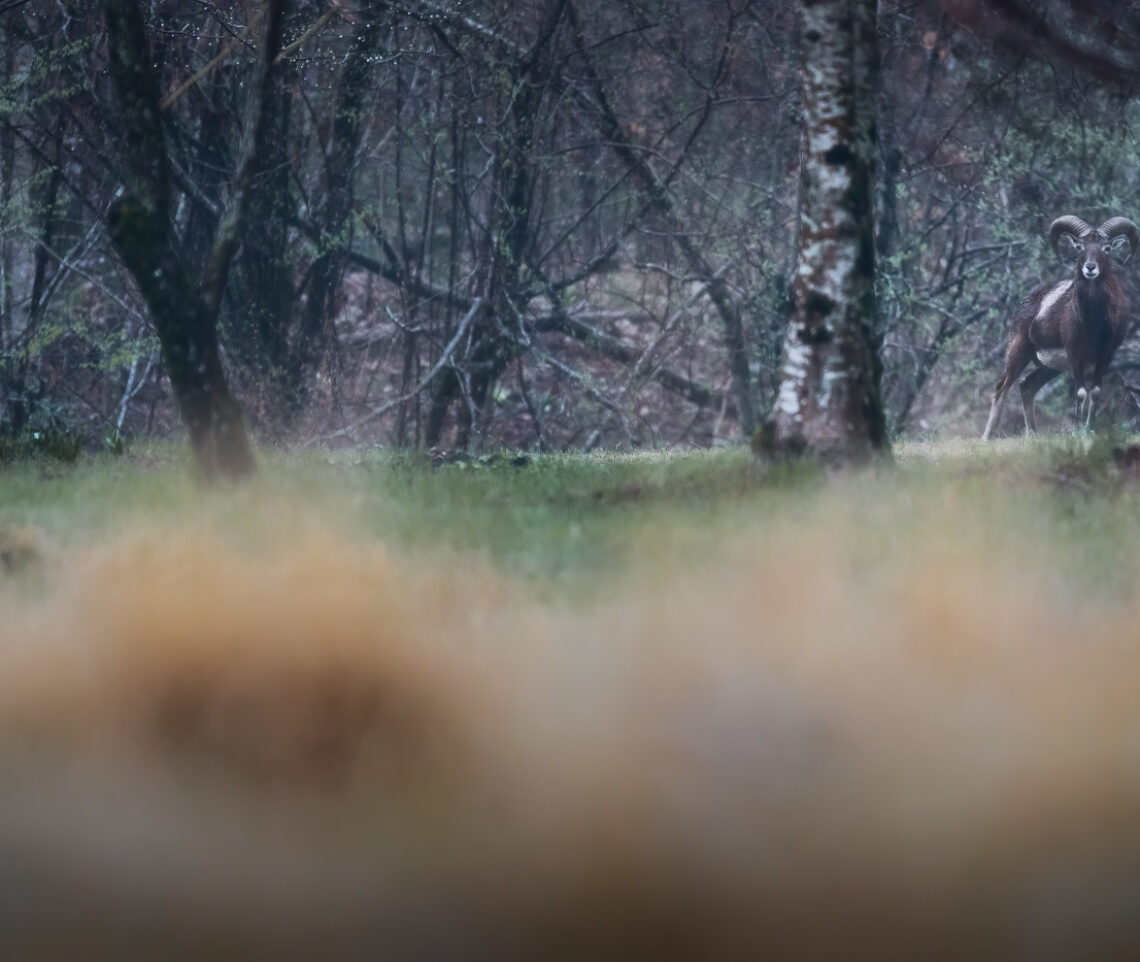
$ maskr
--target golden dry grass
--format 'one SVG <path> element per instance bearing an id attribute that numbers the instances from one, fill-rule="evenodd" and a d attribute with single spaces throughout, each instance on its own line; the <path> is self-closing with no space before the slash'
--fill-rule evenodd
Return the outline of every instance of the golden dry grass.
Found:
<path id="1" fill-rule="evenodd" d="M 678 548 L 692 542 L 665 524 L 639 534 L 620 588 L 565 605 L 457 552 L 410 558 L 302 505 L 272 499 L 238 532 L 216 512 L 164 523 L 140 520 L 114 536 L 47 551 L 37 590 L 0 593 L 0 892 L 0 945 L 15 958 L 882 958 L 1106 959 L 1136 957 L 1140 934 L 1140 556 L 1125 539 L 1103 543 L 1121 577 L 1105 588 L 1058 535 L 1079 511 L 973 479 L 909 482 L 872 474 L 834 481 L 777 515 L 755 516 L 695 562 Z M 1130 530 L 1137 500 L 1119 491 L 1096 507 L 1096 517 Z"/>

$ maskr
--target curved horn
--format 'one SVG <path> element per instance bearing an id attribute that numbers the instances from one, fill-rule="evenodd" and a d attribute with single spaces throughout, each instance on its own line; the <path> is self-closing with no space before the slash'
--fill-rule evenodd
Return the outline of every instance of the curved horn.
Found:
<path id="1" fill-rule="evenodd" d="M 1099 232 L 1107 241 L 1111 241 L 1114 237 L 1122 235 L 1126 237 L 1130 244 L 1129 258 L 1140 249 L 1140 230 L 1130 219 L 1120 216 L 1116 216 L 1107 220 L 1099 227 Z"/>
<path id="2" fill-rule="evenodd" d="M 1063 215 L 1054 220 L 1049 229 L 1048 235 L 1050 247 L 1055 248 L 1058 240 L 1063 233 L 1068 233 L 1079 239 L 1083 239 L 1095 229 L 1075 215 Z"/>

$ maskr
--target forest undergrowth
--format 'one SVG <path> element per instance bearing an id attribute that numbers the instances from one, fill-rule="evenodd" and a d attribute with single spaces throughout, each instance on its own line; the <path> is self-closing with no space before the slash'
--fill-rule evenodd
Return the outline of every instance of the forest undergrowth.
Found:
<path id="1" fill-rule="evenodd" d="M 0 921 L 4 958 L 263 957 L 576 958 L 807 958 L 1128 958 L 1140 947 L 1140 500 L 1129 438 L 902 445 L 893 464 L 841 475 L 757 466 L 744 451 L 478 459 L 442 464 L 378 451 L 262 455 L 258 481 L 210 491 L 190 480 L 182 457 L 163 447 L 63 466 L 36 461 L 0 467 Z"/>

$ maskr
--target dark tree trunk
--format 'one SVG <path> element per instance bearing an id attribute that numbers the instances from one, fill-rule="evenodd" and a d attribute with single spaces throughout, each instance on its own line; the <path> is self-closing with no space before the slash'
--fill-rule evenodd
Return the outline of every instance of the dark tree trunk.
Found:
<path id="1" fill-rule="evenodd" d="M 293 266 L 286 254 L 290 222 L 295 212 L 290 187 L 292 175 L 289 163 L 290 109 L 284 69 L 275 70 L 267 120 L 268 138 L 254 175 L 256 188 L 251 199 L 242 239 L 220 320 L 227 353 L 241 370 L 235 376 L 255 424 L 272 429 L 295 408 L 295 388 L 289 367 L 289 336 L 295 305 Z"/>
<path id="2" fill-rule="evenodd" d="M 239 407 L 228 389 L 220 359 L 216 334 L 216 312 L 208 306 L 197 283 L 184 270 L 169 240 L 168 225 L 139 201 L 127 197 L 114 203 L 108 215 L 109 234 L 120 256 L 135 279 L 145 299 L 161 343 L 164 363 L 184 422 L 188 430 L 197 463 L 207 478 L 244 476 L 254 471 L 254 461 Z"/>
<path id="3" fill-rule="evenodd" d="M 6 389 L 7 351 L 9 347 L 14 329 L 14 248 L 12 232 L 7 230 L 0 232 L 0 393 L 10 397 L 11 391 Z M 7 212 L 12 209 L 15 168 L 15 132 L 10 117 L 6 114 L 0 117 L 0 210 Z M 9 18 L 3 33 L 4 48 L 3 73 L 0 82 L 6 87 L 11 81 L 15 67 L 15 47 L 13 23 Z M 0 406 L 0 430 L 3 430 L 4 412 Z"/>
<path id="4" fill-rule="evenodd" d="M 449 410 L 453 400 L 459 393 L 458 373 L 451 367 L 440 375 L 433 390 L 426 424 L 424 444 L 429 450 L 440 446 L 443 439 L 443 432 Z"/>
<path id="5" fill-rule="evenodd" d="M 833 464 L 862 461 L 889 448 L 880 394 L 881 368 L 874 341 L 874 222 L 875 92 L 877 76 L 876 0 L 801 0 L 804 128 L 801 180 L 799 258 L 792 289 L 793 311 L 786 338 L 777 403 L 763 434 L 762 450 L 773 453 L 810 452 Z"/>
<path id="6" fill-rule="evenodd" d="M 333 110 L 332 130 L 324 161 L 324 196 L 316 220 L 320 233 L 320 252 L 310 268 L 307 300 L 292 365 L 293 392 L 291 414 L 296 414 L 305 404 L 313 377 L 329 354 L 335 355 L 336 335 L 334 324 L 339 308 L 340 292 L 345 266 L 344 247 L 349 246 L 354 202 L 353 183 L 357 156 L 365 130 L 366 105 L 375 50 L 379 42 L 383 23 L 378 3 L 365 3 L 363 7 L 338 84 Z"/>
<path id="7" fill-rule="evenodd" d="M 457 448 L 466 449 L 482 434 L 480 423 L 489 419 L 489 403 L 495 386 L 528 337 L 521 329 L 520 293 L 532 235 L 531 207 L 534 179 L 536 127 L 545 90 L 552 71 L 551 47 L 555 32 L 568 8 L 568 0 L 550 0 L 536 41 L 527 52 L 510 65 L 511 100 L 498 145 L 493 207 L 485 240 L 486 278 L 483 295 L 487 308 L 479 312 L 471 331 L 469 347 L 459 362 L 462 372 L 455 371 L 439 381 L 433 395 L 425 442 L 430 448 L 439 444 L 447 412 L 458 396 L 464 401 L 458 417 Z"/>
<path id="8" fill-rule="evenodd" d="M 37 242 L 34 249 L 31 291 L 24 325 L 17 350 L 15 341 L 11 346 L 11 374 L 7 388 L 7 433 L 16 437 L 26 429 L 35 406 L 43 398 L 43 388 L 29 390 L 29 382 L 33 367 L 30 346 L 43 319 L 49 278 L 50 252 L 55 242 L 55 231 L 58 215 L 57 206 L 62 179 L 61 170 L 63 134 L 62 120 L 56 132 L 56 148 L 42 192 L 33 195 L 40 219 Z M 7 193 L 12 193 L 8 184 Z"/>
<path id="9" fill-rule="evenodd" d="M 475 325 L 466 363 L 470 376 L 470 402 L 461 413 L 458 446 L 467 450 L 478 430 L 474 418 L 486 418 L 492 390 L 519 349 L 522 338 L 512 336 L 511 331 L 518 331 L 520 311 L 516 302 L 521 285 L 523 264 L 531 241 L 531 212 L 532 172 L 536 113 L 542 97 L 542 90 L 532 62 L 522 66 L 513 78 L 516 93 L 511 107 L 509 129 L 505 135 L 499 162 L 496 189 L 497 201 L 488 238 L 489 266 L 485 294 L 489 308 L 481 313 Z"/>
<path id="10" fill-rule="evenodd" d="M 207 478 L 240 478 L 253 472 L 255 465 L 241 412 L 228 387 L 222 366 L 217 341 L 217 321 L 220 303 L 251 196 L 251 180 L 268 135 L 268 104 L 272 89 L 272 69 L 280 38 L 282 0 L 275 0 L 268 6 L 264 41 L 257 76 L 248 97 L 237 169 L 233 177 L 231 202 L 221 216 L 198 281 L 181 264 L 170 225 L 170 175 L 160 112 L 159 83 L 153 67 L 142 14 L 136 0 L 104 0 L 112 73 L 123 111 L 126 156 L 129 166 L 128 188 L 107 213 L 111 241 L 145 297 L 161 342 L 163 358 L 200 469 Z"/>

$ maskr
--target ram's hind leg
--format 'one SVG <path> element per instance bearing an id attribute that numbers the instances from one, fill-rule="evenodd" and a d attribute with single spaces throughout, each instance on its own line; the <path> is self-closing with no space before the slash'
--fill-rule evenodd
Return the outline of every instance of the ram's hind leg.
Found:
<path id="1" fill-rule="evenodd" d="M 988 419 L 982 434 L 982 440 L 989 440 L 993 430 L 1000 417 L 1010 385 L 1003 376 L 996 386 Z"/>
<path id="2" fill-rule="evenodd" d="M 1007 393 L 1023 370 L 1033 357 L 1033 348 L 1026 334 L 1017 331 L 1011 336 L 1008 344 L 1003 371 L 995 388 L 989 416 L 982 437 L 983 441 L 989 439 L 1000 418 Z"/>
<path id="3" fill-rule="evenodd" d="M 1035 397 L 1039 390 L 1046 384 L 1063 372 L 1052 368 L 1042 366 L 1033 370 L 1021 383 L 1019 387 L 1022 400 L 1027 435 L 1037 431 L 1035 416 Z"/>

